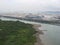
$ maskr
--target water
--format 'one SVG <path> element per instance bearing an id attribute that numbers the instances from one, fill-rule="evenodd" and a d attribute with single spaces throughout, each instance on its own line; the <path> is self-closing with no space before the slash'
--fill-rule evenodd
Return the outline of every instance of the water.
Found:
<path id="1" fill-rule="evenodd" d="M 40 23 L 33 22 L 21 20 L 18 20 L 25 23 L 34 24 L 41 24 L 43 26 L 38 28 L 41 30 L 46 30 L 48 31 L 43 31 L 44 34 L 42 35 L 40 35 L 40 37 L 42 41 L 43 44 L 46 45 L 60 45 L 60 26 L 53 25 Z M 4 18 L 0 18 L 3 20 L 7 20 L 10 21 L 8 20 L 16 21 L 17 19 Z"/>
<path id="2" fill-rule="evenodd" d="M 40 39 L 41 38 L 44 45 L 60 45 L 60 26 L 51 25 L 47 24 L 42 24 L 42 27 L 38 29 L 48 30 L 47 31 L 43 31 L 44 33 L 44 35 L 40 35 Z"/>

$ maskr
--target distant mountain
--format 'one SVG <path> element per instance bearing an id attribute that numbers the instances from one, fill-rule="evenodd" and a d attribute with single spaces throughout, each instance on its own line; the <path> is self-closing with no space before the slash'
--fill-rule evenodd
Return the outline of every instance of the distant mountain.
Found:
<path id="1" fill-rule="evenodd" d="M 45 11 L 41 13 L 50 14 L 60 14 L 60 11 Z"/>

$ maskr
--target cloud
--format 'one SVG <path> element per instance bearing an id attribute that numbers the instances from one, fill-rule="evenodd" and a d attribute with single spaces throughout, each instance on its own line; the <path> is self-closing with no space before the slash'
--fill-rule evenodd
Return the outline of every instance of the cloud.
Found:
<path id="1" fill-rule="evenodd" d="M 41 11 L 44 10 L 42 11 L 49 10 L 53 10 L 51 11 L 59 10 L 60 12 L 60 0 L 0 0 L 0 11 L 28 11 L 26 12 L 30 11 L 34 11 L 32 12 L 37 11 Z"/>

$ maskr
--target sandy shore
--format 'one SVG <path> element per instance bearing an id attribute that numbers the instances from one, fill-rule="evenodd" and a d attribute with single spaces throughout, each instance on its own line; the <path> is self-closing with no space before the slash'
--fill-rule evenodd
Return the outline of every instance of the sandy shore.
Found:
<path id="1" fill-rule="evenodd" d="M 37 28 L 42 26 L 41 25 L 35 24 L 34 23 L 33 27 L 36 31 L 37 33 L 35 35 L 37 40 L 34 45 L 43 45 L 43 43 L 42 43 L 40 38 L 39 35 L 44 33 L 42 32 L 43 31 Z"/>

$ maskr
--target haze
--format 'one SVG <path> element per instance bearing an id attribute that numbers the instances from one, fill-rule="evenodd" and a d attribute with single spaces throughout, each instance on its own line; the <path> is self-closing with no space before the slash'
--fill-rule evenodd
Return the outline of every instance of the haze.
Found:
<path id="1" fill-rule="evenodd" d="M 39 11 L 37 12 L 42 11 L 60 11 L 60 0 L 0 0 L 0 12 L 36 12 Z"/>

